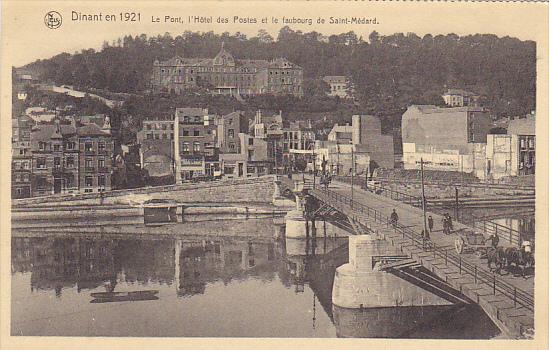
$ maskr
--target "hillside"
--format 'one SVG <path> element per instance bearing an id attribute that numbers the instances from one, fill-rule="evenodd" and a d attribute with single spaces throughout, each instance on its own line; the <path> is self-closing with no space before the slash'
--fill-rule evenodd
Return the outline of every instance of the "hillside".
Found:
<path id="1" fill-rule="evenodd" d="M 169 34 L 150 38 L 143 34 L 135 37 L 127 36 L 110 44 L 105 42 L 102 50 L 97 52 L 92 49 L 75 54 L 62 53 L 50 59 L 37 61 L 25 67 L 40 72 L 43 80 L 85 88 L 97 88 L 117 92 L 141 93 L 148 90 L 153 60 L 165 60 L 177 54 L 186 57 L 213 57 L 218 51 L 223 40 L 227 49 L 238 58 L 270 59 L 283 56 L 303 67 L 305 79 L 305 91 L 309 96 L 319 94 L 321 89 L 314 80 L 326 75 L 347 75 L 352 77 L 356 85 L 356 94 L 362 110 L 369 113 L 382 114 L 398 114 L 407 106 L 414 103 L 440 103 L 440 95 L 447 87 L 467 89 L 486 96 L 486 103 L 496 115 L 523 114 L 535 109 L 535 64 L 536 52 L 535 43 L 508 37 L 500 38 L 494 35 L 476 35 L 460 37 L 454 34 L 420 37 L 412 33 L 381 36 L 372 31 L 367 41 L 351 32 L 325 37 L 316 32 L 305 33 L 285 27 L 281 29 L 276 40 L 262 30 L 252 39 L 238 33 L 234 35 L 223 34 L 188 32 L 173 37 Z"/>

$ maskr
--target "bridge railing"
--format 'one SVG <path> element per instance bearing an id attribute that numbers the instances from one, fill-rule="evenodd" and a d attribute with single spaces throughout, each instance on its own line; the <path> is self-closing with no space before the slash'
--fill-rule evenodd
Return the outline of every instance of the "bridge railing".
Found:
<path id="1" fill-rule="evenodd" d="M 414 246 L 418 247 L 427 252 L 432 252 L 434 257 L 440 257 L 444 259 L 446 265 L 450 264 L 459 269 L 459 273 L 469 275 L 474 278 L 475 283 L 481 283 L 486 285 L 493 290 L 494 295 L 498 292 L 513 301 L 515 307 L 520 305 L 531 311 L 534 311 L 534 299 L 533 294 L 520 289 L 498 277 L 494 274 L 487 271 L 485 269 L 465 260 L 460 256 L 442 247 L 438 247 L 433 243 L 423 238 L 423 236 L 409 228 L 397 223 L 392 223 L 390 218 L 375 209 L 353 200 L 347 196 L 327 189 L 322 189 L 318 187 L 309 192 L 313 195 L 327 202 L 330 200 L 345 204 L 351 207 L 352 215 L 361 214 L 373 217 L 375 221 L 385 224 L 389 227 L 393 227 L 395 231 L 401 234 L 403 238 L 410 239 Z"/>
<path id="2" fill-rule="evenodd" d="M 508 227 L 491 221 L 486 220 L 484 221 L 473 221 L 471 224 L 474 228 L 480 230 L 484 233 L 489 234 L 497 234 L 501 238 L 506 240 L 513 245 L 520 246 L 522 242 L 522 238 L 519 231 L 513 229 Z"/>
<path id="3" fill-rule="evenodd" d="M 421 198 L 416 196 L 411 195 L 406 193 L 397 191 L 380 185 L 367 184 L 367 181 L 363 178 L 354 178 L 352 181 L 351 178 L 347 176 L 336 176 L 335 180 L 346 183 L 350 183 L 352 182 L 361 188 L 370 190 L 375 193 L 386 197 L 394 200 L 401 201 L 416 207 L 421 207 Z"/>
<path id="4" fill-rule="evenodd" d="M 475 221 L 466 223 L 458 220 L 462 225 L 470 226 L 486 235 L 492 235 L 493 233 L 497 233 L 499 237 L 509 242 L 511 245 L 518 246 L 522 243 L 522 238 L 520 232 L 514 229 L 489 221 Z M 384 196 L 393 200 L 400 201 L 413 206 L 421 208 L 421 197 L 414 196 L 409 194 L 397 191 L 378 185 L 368 185 L 368 189 L 377 194 Z M 446 210 L 443 206 L 435 205 L 426 199 L 425 202 L 425 206 L 431 210 L 440 214 Z M 359 179 L 354 179 L 354 183 L 364 189 L 366 180 L 361 178 Z M 351 183 L 351 179 L 348 177 L 338 176 L 335 180 L 347 183 Z"/>

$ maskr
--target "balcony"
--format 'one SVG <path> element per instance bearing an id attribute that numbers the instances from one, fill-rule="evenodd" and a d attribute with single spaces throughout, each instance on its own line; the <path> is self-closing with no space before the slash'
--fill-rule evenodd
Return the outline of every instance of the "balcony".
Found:
<path id="1" fill-rule="evenodd" d="M 98 173 L 110 173 L 110 168 L 106 167 L 102 166 L 104 167 L 98 167 Z"/>
<path id="2" fill-rule="evenodd" d="M 85 172 L 93 172 L 95 171 L 95 167 L 90 167 L 86 166 L 85 168 Z"/>

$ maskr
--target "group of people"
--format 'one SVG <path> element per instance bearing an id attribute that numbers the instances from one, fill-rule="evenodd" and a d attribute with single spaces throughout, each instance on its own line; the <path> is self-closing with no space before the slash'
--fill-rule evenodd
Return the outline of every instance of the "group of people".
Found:
<path id="1" fill-rule="evenodd" d="M 328 188 L 332 180 L 332 175 L 328 173 L 324 174 L 322 174 L 320 180 L 320 184 L 323 185 L 324 185 L 325 189 L 329 189 Z"/>
<path id="2" fill-rule="evenodd" d="M 453 225 L 451 216 L 447 213 L 444 213 L 442 221 L 443 229 L 443 233 L 447 235 L 451 234 L 453 230 Z"/>

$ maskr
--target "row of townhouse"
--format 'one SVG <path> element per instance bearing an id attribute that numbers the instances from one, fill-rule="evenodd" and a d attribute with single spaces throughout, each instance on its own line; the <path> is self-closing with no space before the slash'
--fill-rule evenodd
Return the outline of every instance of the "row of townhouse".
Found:
<path id="1" fill-rule="evenodd" d="M 209 113 L 207 109 L 197 108 L 177 108 L 174 115 L 168 117 L 150 118 L 144 121 L 142 130 L 138 132 L 137 139 L 140 146 L 140 156 L 142 168 L 146 170 L 151 177 L 166 178 L 177 183 L 203 177 L 244 177 L 259 176 L 273 172 L 277 168 L 282 171 L 285 162 L 291 161 L 293 151 L 310 149 L 314 143 L 314 132 L 308 127 L 294 123 L 284 129 L 281 114 L 263 115 L 259 110 L 251 121 L 239 110 L 222 116 Z"/>
<path id="2" fill-rule="evenodd" d="M 105 118 L 105 124 L 101 127 L 93 123 L 82 125 L 78 124 L 74 118 L 70 119 L 68 124 L 58 119 L 46 124 L 37 124 L 27 116 L 21 116 L 12 120 L 12 198 L 22 198 L 64 193 L 97 192 L 110 190 L 112 186 L 113 153 L 114 147 L 109 118 Z"/>

